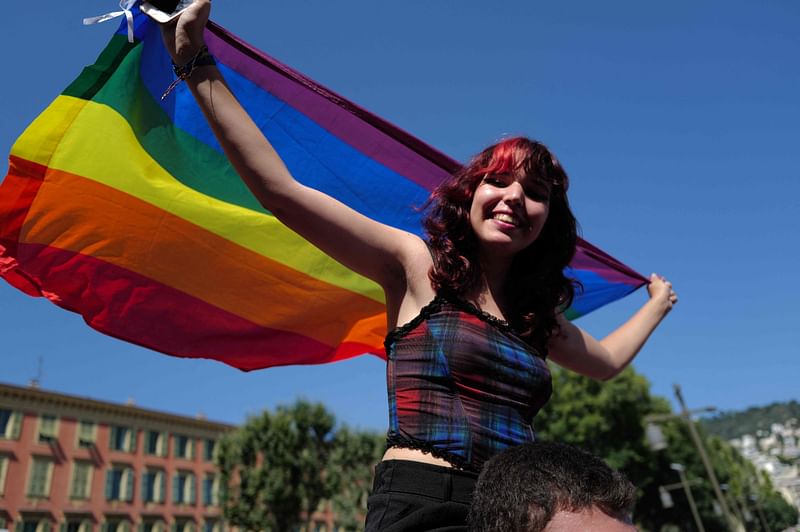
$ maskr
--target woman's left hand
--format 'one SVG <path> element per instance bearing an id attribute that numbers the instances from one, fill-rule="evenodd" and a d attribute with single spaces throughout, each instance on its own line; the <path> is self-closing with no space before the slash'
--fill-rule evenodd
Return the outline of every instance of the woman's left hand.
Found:
<path id="1" fill-rule="evenodd" d="M 666 278 L 654 273 L 650 277 L 650 282 L 647 288 L 651 301 L 658 304 L 663 308 L 664 314 L 668 313 L 677 302 L 678 298 L 672 287 L 672 284 Z"/>

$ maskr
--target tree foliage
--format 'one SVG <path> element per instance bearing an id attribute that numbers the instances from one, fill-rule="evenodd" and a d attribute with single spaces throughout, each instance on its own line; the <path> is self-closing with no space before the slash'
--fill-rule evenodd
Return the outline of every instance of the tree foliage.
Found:
<path id="1" fill-rule="evenodd" d="M 320 404 L 299 401 L 293 405 L 280 407 L 273 413 L 266 411 L 248 420 L 243 426 L 221 439 L 218 461 L 221 478 L 220 498 L 224 517 L 232 525 L 248 531 L 288 531 L 296 529 L 301 523 L 301 516 L 306 515 L 308 524 L 313 513 L 323 500 L 362 497 L 368 491 L 378 446 L 375 434 L 353 432 L 345 428 L 337 430 L 334 416 Z M 354 522 L 361 517 L 354 509 L 349 521 Z M 345 503 L 340 508 L 344 516 Z"/>
<path id="2" fill-rule="evenodd" d="M 371 491 L 374 469 L 374 465 L 380 461 L 385 450 L 386 442 L 385 434 L 353 431 L 344 427 L 337 432 L 334 442 L 334 451 L 331 458 L 333 464 L 331 481 L 337 487 L 331 500 L 339 527 L 348 530 L 362 530 L 367 508 L 367 499 Z"/>
<path id="3" fill-rule="evenodd" d="M 641 530 L 675 529 L 690 532 L 696 529 L 687 499 L 679 484 L 679 475 L 670 465 L 676 463 L 684 466 L 687 478 L 692 482 L 691 491 L 700 512 L 705 530 L 709 532 L 729 530 L 726 523 L 715 511 L 715 494 L 684 419 L 678 416 L 659 424 L 668 444 L 667 450 L 655 451 L 648 446 L 645 436 L 646 416 L 671 414 L 669 403 L 663 398 L 651 395 L 649 381 L 630 368 L 609 382 L 597 382 L 574 373 L 557 369 L 553 370 L 554 396 L 535 420 L 539 438 L 571 443 L 602 457 L 612 466 L 623 471 L 638 488 L 635 516 Z M 717 478 L 725 488 L 726 501 L 735 518 L 745 523 L 745 530 L 762 530 L 761 516 L 771 523 L 770 530 L 781 530 L 796 523 L 796 512 L 756 471 L 754 466 L 723 440 L 711 437 L 699 430 Z M 677 488 L 670 491 L 674 504 L 670 509 L 662 507 L 659 486 Z M 756 504 L 762 506 L 760 515 Z"/>

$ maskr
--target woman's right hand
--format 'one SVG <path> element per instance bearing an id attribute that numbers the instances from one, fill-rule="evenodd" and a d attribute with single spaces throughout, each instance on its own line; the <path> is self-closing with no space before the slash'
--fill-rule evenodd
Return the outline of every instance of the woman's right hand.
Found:
<path id="1" fill-rule="evenodd" d="M 211 0 L 197 0 L 176 18 L 168 23 L 160 25 L 163 40 L 167 50 L 176 65 L 185 65 L 194 57 L 205 44 L 204 39 L 204 30 L 209 17 L 211 6 Z"/>

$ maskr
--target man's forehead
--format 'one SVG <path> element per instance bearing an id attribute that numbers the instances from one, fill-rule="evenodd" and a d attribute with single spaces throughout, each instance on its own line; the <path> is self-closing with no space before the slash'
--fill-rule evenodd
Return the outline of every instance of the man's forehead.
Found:
<path id="1" fill-rule="evenodd" d="M 608 515 L 596 507 L 585 509 L 577 512 L 563 511 L 558 511 L 553 517 L 545 528 L 543 532 L 573 532 L 577 531 L 598 532 L 637 532 L 637 529 L 631 524 Z"/>

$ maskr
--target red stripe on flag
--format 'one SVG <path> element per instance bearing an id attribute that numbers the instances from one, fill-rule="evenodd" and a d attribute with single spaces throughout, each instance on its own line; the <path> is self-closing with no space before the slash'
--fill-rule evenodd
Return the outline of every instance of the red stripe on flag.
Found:
<path id="1" fill-rule="evenodd" d="M 81 314 L 90 326 L 103 333 L 149 348 L 180 357 L 209 358 L 221 361 L 243 370 L 251 370 L 280 365 L 321 363 L 342 358 L 343 352 L 335 353 L 333 347 L 300 335 L 260 326 L 177 290 L 132 272 L 91 257 L 38 244 L 21 243 L 19 247 L 19 264 L 45 293 L 59 293 L 51 298 L 56 305 Z"/>
<path id="2" fill-rule="evenodd" d="M 45 166 L 16 157 L 11 155 L 8 174 L 0 186 L 0 275 L 10 284 L 28 295 L 37 297 L 42 295 L 38 285 L 23 272 L 18 269 L 16 260 L 20 231 L 42 183 L 47 170 Z"/>

